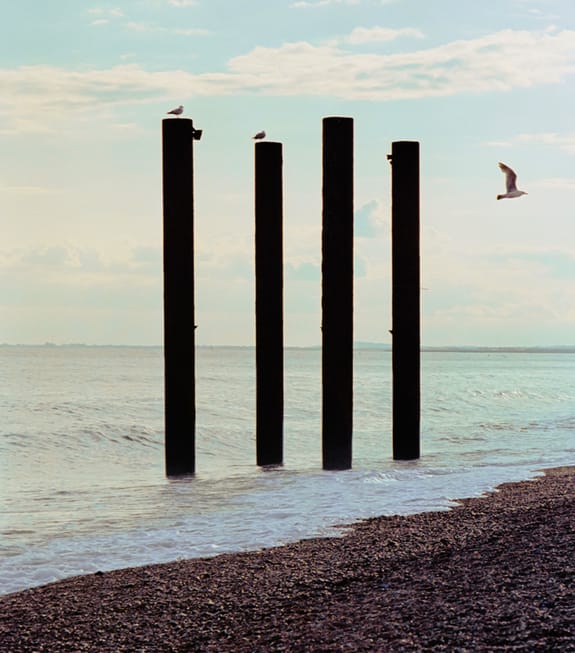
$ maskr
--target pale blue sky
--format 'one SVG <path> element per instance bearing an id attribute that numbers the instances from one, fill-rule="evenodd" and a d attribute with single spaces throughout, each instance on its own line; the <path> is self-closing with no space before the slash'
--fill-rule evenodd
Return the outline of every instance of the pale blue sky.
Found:
<path id="1" fill-rule="evenodd" d="M 422 213 L 422 338 L 423 344 L 542 345 L 575 343 L 575 11 L 573 0 L 243 0 L 121 0 L 106 2 L 22 0 L 5 4 L 0 29 L 0 215 L 3 237 L 0 246 L 0 342 L 158 344 L 162 342 L 161 213 L 161 121 L 167 110 L 181 103 L 205 137 L 196 145 L 196 307 L 198 344 L 254 344 L 253 219 L 253 134 L 260 129 L 284 144 L 285 244 L 285 344 L 306 345 L 320 343 L 321 121 L 324 116 L 345 115 L 355 118 L 356 242 L 355 339 L 388 342 L 390 323 L 390 170 L 386 158 L 393 140 L 414 139 L 421 141 Z M 494 197 L 505 188 L 499 160 L 516 169 L 524 198 L 497 202 Z"/>

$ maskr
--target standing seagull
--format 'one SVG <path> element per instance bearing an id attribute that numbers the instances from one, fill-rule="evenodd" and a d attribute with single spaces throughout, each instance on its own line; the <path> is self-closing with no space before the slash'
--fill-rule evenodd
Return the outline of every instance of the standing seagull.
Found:
<path id="1" fill-rule="evenodd" d="M 525 192 L 517 189 L 516 184 L 516 180 L 517 176 L 515 172 L 509 167 L 503 163 L 499 162 L 499 167 L 505 175 L 506 179 L 506 194 L 497 194 L 497 200 L 508 198 L 516 198 L 528 194 Z"/>
<path id="2" fill-rule="evenodd" d="M 166 113 L 169 114 L 167 115 L 172 114 L 178 117 L 182 114 L 184 109 L 183 105 L 179 105 L 178 107 L 171 110 Z"/>
<path id="3" fill-rule="evenodd" d="M 266 132 L 262 130 L 255 134 L 253 137 L 254 140 L 261 140 L 265 138 L 266 136 Z"/>

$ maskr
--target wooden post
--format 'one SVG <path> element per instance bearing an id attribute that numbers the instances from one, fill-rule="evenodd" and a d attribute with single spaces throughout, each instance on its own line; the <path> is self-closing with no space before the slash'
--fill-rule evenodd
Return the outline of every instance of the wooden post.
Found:
<path id="1" fill-rule="evenodd" d="M 261 466 L 270 465 L 281 465 L 283 461 L 283 263 L 283 237 L 282 233 L 283 211 L 282 176 L 282 143 L 264 141 L 255 144 L 255 264 L 256 286 L 256 376 L 257 398 L 256 435 L 257 464 Z"/>
<path id="2" fill-rule="evenodd" d="M 194 270 L 194 205 L 193 182 L 193 146 L 194 136 L 198 139 L 191 119 L 164 119 L 162 125 L 163 147 L 163 186 L 164 310 L 165 413 L 165 450 L 166 472 L 169 476 L 195 473 L 195 349 Z"/>
<path id="3" fill-rule="evenodd" d="M 350 469 L 352 464 L 353 356 L 353 118 L 330 117 L 323 120 L 323 206 L 322 229 L 322 448 L 324 469 Z"/>
<path id="4" fill-rule="evenodd" d="M 392 359 L 393 381 L 393 458 L 397 460 L 416 459 L 420 457 L 420 235 L 419 142 L 399 141 L 392 144 L 391 162 L 392 166 L 392 340 L 393 346 Z"/>

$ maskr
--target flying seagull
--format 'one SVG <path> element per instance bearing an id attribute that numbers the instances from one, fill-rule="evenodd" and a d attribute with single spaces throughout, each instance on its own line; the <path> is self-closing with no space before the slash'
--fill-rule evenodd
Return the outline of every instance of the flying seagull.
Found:
<path id="1" fill-rule="evenodd" d="M 499 167 L 505 175 L 506 187 L 506 194 L 497 194 L 497 200 L 508 198 L 516 198 L 528 194 L 525 192 L 517 189 L 516 184 L 516 180 L 517 176 L 515 172 L 509 167 L 503 163 L 499 162 Z"/>
<path id="2" fill-rule="evenodd" d="M 178 117 L 182 114 L 184 109 L 183 105 L 179 105 L 178 107 L 171 110 L 166 113 L 168 114 L 172 114 L 178 116 Z"/>
<path id="3" fill-rule="evenodd" d="M 255 134 L 253 137 L 254 140 L 261 140 L 265 138 L 266 136 L 266 132 L 262 130 Z"/>

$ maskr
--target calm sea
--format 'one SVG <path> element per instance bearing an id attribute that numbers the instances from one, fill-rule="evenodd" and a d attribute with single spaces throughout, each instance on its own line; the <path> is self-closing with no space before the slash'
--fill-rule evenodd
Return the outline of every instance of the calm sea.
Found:
<path id="1" fill-rule="evenodd" d="M 253 349 L 199 348 L 197 352 L 197 475 L 192 479 L 167 480 L 164 475 L 163 442 L 163 361 L 161 348 L 0 347 L 0 592 L 5 593 L 83 573 L 270 546 L 307 537 L 338 533 L 335 527 L 364 517 L 449 508 L 455 498 L 478 495 L 502 482 L 530 478 L 541 468 L 575 463 L 575 353 L 514 353 L 424 352 L 422 356 L 422 458 L 419 462 L 395 463 L 391 460 L 391 354 L 380 350 L 356 350 L 354 366 L 354 467 L 348 472 L 324 472 L 321 468 L 321 351 L 288 348 L 285 355 L 285 466 L 266 472 L 255 466 L 255 353 Z"/>

